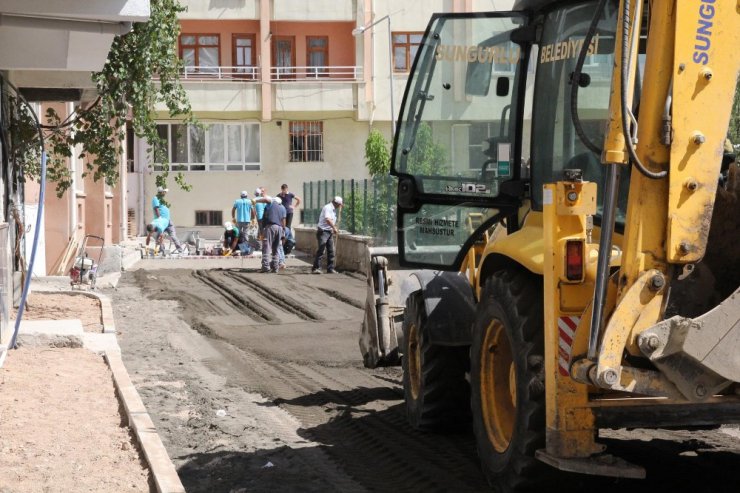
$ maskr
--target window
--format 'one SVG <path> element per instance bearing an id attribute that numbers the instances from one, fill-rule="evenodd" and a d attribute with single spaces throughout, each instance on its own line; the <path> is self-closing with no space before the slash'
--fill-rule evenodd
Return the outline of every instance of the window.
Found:
<path id="1" fill-rule="evenodd" d="M 180 56 L 183 61 L 186 68 L 186 72 L 215 73 L 220 64 L 220 40 L 218 34 L 182 34 L 180 37 Z"/>
<path id="2" fill-rule="evenodd" d="M 395 32 L 392 34 L 393 44 L 393 63 L 394 71 L 401 72 L 408 72 L 419 48 L 423 33 L 419 32 Z"/>
<path id="3" fill-rule="evenodd" d="M 323 161 L 323 123 L 318 121 L 295 121 L 290 123 L 290 162 L 318 162 Z"/>
<path id="4" fill-rule="evenodd" d="M 273 36 L 273 69 L 277 79 L 288 79 L 295 78 L 296 73 L 295 68 L 296 63 L 295 56 L 295 38 L 292 36 Z"/>
<path id="5" fill-rule="evenodd" d="M 222 211 L 218 210 L 208 210 L 206 211 L 195 211 L 195 226 L 222 226 Z"/>
<path id="6" fill-rule="evenodd" d="M 232 40 L 232 63 L 234 67 L 234 73 L 235 77 L 252 79 L 256 78 L 255 67 L 255 34 L 234 34 Z"/>
<path id="7" fill-rule="evenodd" d="M 306 38 L 307 54 L 308 76 L 310 77 L 327 76 L 327 67 L 329 63 L 328 50 L 328 37 L 324 36 L 309 36 Z"/>
<path id="8" fill-rule="evenodd" d="M 157 130 L 160 137 L 167 144 L 166 155 L 171 163 L 170 169 L 174 171 L 251 171 L 260 169 L 260 123 L 244 123 L 205 123 L 201 126 L 178 124 L 157 124 Z M 155 171 L 162 171 L 162 164 L 154 164 Z"/>

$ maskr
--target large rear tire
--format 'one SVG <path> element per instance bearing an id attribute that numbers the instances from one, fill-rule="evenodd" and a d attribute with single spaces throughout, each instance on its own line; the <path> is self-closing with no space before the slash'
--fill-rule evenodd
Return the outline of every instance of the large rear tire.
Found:
<path id="1" fill-rule="evenodd" d="M 414 429 L 429 430 L 438 430 L 448 428 L 458 428 L 470 422 L 470 394 L 469 385 L 465 377 L 468 366 L 468 347 L 456 347 L 440 346 L 431 344 L 426 330 L 427 317 L 421 292 L 414 292 L 407 300 L 403 326 L 404 333 L 403 376 L 404 393 L 408 420 Z"/>
<path id="2" fill-rule="evenodd" d="M 547 475 L 547 467 L 534 458 L 535 450 L 545 447 L 545 425 L 543 295 L 541 278 L 521 269 L 496 272 L 485 284 L 476 314 L 471 351 L 471 401 L 474 434 L 483 471 L 490 484 L 502 492 L 527 490 L 536 487 Z"/>

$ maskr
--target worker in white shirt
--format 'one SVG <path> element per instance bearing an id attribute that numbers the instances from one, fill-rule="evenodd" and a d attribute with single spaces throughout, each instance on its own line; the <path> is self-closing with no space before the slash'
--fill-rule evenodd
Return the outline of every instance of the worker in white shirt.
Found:
<path id="1" fill-rule="evenodd" d="M 332 201 L 323 207 L 318 220 L 316 236 L 318 242 L 318 246 L 312 269 L 312 273 L 317 274 L 321 274 L 320 263 L 325 251 L 327 252 L 327 273 L 331 274 L 336 273 L 335 266 L 335 249 L 334 236 L 338 234 L 337 219 L 337 212 L 343 207 L 343 198 L 337 195 Z"/>

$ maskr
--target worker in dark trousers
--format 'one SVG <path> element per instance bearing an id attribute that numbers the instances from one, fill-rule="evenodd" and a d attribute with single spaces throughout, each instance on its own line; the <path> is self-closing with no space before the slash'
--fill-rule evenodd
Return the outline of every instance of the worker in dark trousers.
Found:
<path id="1" fill-rule="evenodd" d="M 335 243 L 334 236 L 338 234 L 337 221 L 337 215 L 343 205 L 343 198 L 337 195 L 332 201 L 323 207 L 318 221 L 316 234 L 318 246 L 312 269 L 312 273 L 317 274 L 321 274 L 320 263 L 325 251 L 327 252 L 327 273 L 331 274 L 336 273 L 335 266 Z"/>
<path id="2" fill-rule="evenodd" d="M 277 273 L 279 260 L 279 250 L 284 232 L 286 220 L 286 212 L 284 207 L 280 198 L 275 197 L 265 210 L 263 217 L 264 234 L 262 256 L 262 273 L 270 272 Z"/>

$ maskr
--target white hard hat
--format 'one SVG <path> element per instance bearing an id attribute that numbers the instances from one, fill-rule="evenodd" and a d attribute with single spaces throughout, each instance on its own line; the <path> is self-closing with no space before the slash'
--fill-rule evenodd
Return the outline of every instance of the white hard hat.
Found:
<path id="1" fill-rule="evenodd" d="M 343 200 L 341 196 L 335 196 L 333 200 L 336 204 L 342 205 L 343 204 Z"/>
<path id="2" fill-rule="evenodd" d="M 169 191 L 168 189 L 161 186 L 157 187 L 157 192 L 160 193 L 164 193 Z"/>
<path id="3" fill-rule="evenodd" d="M 262 190 L 260 188 L 256 188 L 255 191 L 255 196 L 260 196 L 262 194 Z"/>
<path id="4" fill-rule="evenodd" d="M 240 196 L 243 198 L 248 196 L 248 192 L 246 191 L 241 191 Z"/>
<path id="5" fill-rule="evenodd" d="M 282 200 L 278 197 L 273 197 L 272 199 L 272 203 L 279 204 L 283 203 L 282 202 Z"/>
<path id="6" fill-rule="evenodd" d="M 228 230 L 233 228 L 233 224 L 230 222 L 228 221 L 224 223 L 224 228 Z"/>

